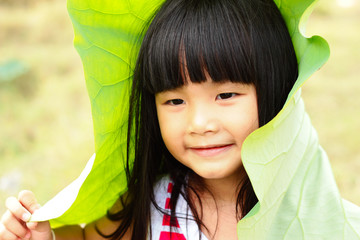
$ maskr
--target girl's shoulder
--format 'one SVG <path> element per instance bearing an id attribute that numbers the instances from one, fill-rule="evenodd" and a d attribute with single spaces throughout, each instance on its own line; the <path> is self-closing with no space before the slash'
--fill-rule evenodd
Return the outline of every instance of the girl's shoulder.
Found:
<path id="1" fill-rule="evenodd" d="M 156 182 L 154 186 L 154 194 L 163 194 L 164 192 L 168 192 L 169 188 L 168 190 L 169 185 L 173 186 L 173 183 L 169 175 L 162 175 Z M 172 190 L 171 188 L 170 190 Z"/>
<path id="2" fill-rule="evenodd" d="M 158 240 L 162 239 L 161 236 L 164 229 L 163 223 L 164 219 L 167 214 L 170 214 L 170 209 L 167 209 L 166 205 L 167 199 L 170 199 L 171 195 L 171 190 L 169 194 L 168 190 L 169 186 L 173 184 L 168 175 L 165 175 L 158 179 L 158 180 L 154 186 L 153 190 L 154 192 L 154 203 L 151 204 L 151 226 L 150 224 L 152 239 Z"/>
<path id="3" fill-rule="evenodd" d="M 171 198 L 171 195 L 173 184 L 169 175 L 164 175 L 159 178 L 155 184 L 154 189 L 153 187 L 155 201 L 156 205 L 159 205 L 155 207 L 160 209 L 166 212 L 166 199 Z"/>

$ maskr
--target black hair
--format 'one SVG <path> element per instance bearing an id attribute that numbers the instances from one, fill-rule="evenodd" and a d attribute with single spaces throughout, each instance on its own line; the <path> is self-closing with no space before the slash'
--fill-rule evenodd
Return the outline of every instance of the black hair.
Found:
<path id="1" fill-rule="evenodd" d="M 160 175 L 169 174 L 174 183 L 171 199 L 172 212 L 171 217 L 176 217 L 175 207 L 178 198 L 181 194 L 189 204 L 199 228 L 206 228 L 201 220 L 201 212 L 198 213 L 189 197 L 189 192 L 194 192 L 201 204 L 197 186 L 189 184 L 187 176 L 197 176 L 191 170 L 177 161 L 168 151 L 161 137 L 155 106 L 155 94 L 162 91 L 176 88 L 185 84 L 184 75 L 185 68 L 189 81 L 197 83 L 206 81 L 207 73 L 214 82 L 228 81 L 254 84 L 256 91 L 260 126 L 266 124 L 281 110 L 298 75 L 297 61 L 291 39 L 281 14 L 273 0 L 167 0 L 154 17 L 143 39 L 134 72 L 129 114 L 127 171 L 128 193 L 120 197 L 124 207 L 121 211 L 107 216 L 112 220 L 121 220 L 119 228 L 107 237 L 119 240 L 131 226 L 132 239 L 145 239 L 149 234 L 151 220 L 150 205 L 157 206 L 154 197 L 153 188 Z M 239 185 L 236 211 L 239 219 L 247 214 L 256 203 L 257 199 L 249 179 L 245 172 L 246 178 Z"/>

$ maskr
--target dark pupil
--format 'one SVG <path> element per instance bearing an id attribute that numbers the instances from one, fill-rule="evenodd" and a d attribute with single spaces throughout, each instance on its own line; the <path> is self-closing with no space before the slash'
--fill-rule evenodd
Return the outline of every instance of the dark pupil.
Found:
<path id="1" fill-rule="evenodd" d="M 221 94 L 220 95 L 221 100 L 222 99 L 226 99 L 232 97 L 232 93 L 223 93 Z"/>
<path id="2" fill-rule="evenodd" d="M 182 104 L 183 102 L 183 100 L 179 99 L 173 99 L 172 101 L 174 105 Z"/>

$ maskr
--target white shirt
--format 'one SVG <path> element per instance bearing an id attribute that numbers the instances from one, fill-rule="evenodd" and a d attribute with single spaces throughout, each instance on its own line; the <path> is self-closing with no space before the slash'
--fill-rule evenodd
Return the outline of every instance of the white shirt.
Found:
<path id="1" fill-rule="evenodd" d="M 173 184 L 168 175 L 159 180 L 155 187 L 154 186 L 155 200 L 162 211 L 158 210 L 154 205 L 151 205 L 151 225 L 152 239 L 157 240 L 199 240 L 199 229 L 187 204 L 184 198 L 180 195 L 177 202 L 176 207 L 176 221 L 170 226 L 170 215 L 169 217 L 171 211 L 169 205 L 171 194 Z M 204 234 L 200 232 L 201 240 L 207 240 Z M 169 215 L 163 213 L 163 211 L 169 214 Z M 171 231 L 171 238 L 170 235 L 170 227 Z"/>

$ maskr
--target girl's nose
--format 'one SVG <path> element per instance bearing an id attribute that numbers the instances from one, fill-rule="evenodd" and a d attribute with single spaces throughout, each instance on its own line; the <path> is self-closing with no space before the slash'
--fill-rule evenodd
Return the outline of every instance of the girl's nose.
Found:
<path id="1" fill-rule="evenodd" d="M 200 106 L 190 110 L 188 113 L 188 133 L 192 134 L 196 134 L 203 135 L 209 133 L 214 133 L 218 132 L 220 127 L 220 123 L 219 118 L 222 116 L 217 116 L 216 111 L 213 110 L 215 109 L 208 109 L 204 106 Z"/>

